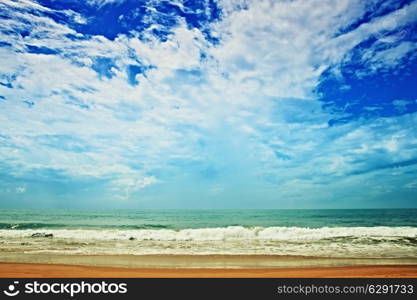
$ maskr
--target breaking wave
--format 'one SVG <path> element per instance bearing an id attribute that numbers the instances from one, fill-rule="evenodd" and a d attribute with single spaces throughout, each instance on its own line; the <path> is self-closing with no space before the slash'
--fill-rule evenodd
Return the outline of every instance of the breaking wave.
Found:
<path id="1" fill-rule="evenodd" d="M 417 239 L 417 228 L 413 227 L 331 227 L 313 228 L 291 227 L 251 227 L 233 226 L 221 228 L 208 228 L 175 230 L 169 229 L 45 229 L 39 230 L 35 225 L 35 228 L 29 229 L 0 229 L 0 237 L 29 237 L 37 233 L 51 234 L 57 238 L 71 239 L 104 240 L 123 240 L 127 239 L 165 241 L 211 241 L 234 240 L 259 240 L 282 241 L 317 241 L 321 240 L 362 239 L 367 238 L 374 241 L 381 240 L 403 240 L 411 242 Z"/>

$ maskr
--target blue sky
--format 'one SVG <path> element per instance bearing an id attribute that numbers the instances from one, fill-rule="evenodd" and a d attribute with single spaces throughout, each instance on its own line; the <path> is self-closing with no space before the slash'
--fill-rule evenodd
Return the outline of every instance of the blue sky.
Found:
<path id="1" fill-rule="evenodd" d="M 218 0 L 195 1 L 105 0 L 0 0 L 0 208 L 338 208 L 417 207 L 417 1 L 341 0 L 282 1 Z"/>

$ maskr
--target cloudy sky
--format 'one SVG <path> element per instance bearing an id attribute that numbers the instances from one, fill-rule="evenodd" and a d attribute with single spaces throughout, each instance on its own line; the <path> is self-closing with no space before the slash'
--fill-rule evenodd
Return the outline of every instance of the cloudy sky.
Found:
<path id="1" fill-rule="evenodd" d="M 328 208 L 417 207 L 417 1 L 371 0 L 207 0 L 195 1 L 171 0 L 0 0 L 0 208 Z"/>

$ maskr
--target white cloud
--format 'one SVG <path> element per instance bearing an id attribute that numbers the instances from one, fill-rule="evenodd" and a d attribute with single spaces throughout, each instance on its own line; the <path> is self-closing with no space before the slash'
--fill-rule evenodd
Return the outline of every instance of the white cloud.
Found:
<path id="1" fill-rule="evenodd" d="M 127 0 L 88 0 L 86 1 L 89 5 L 101 7 L 108 4 L 120 4 L 126 1 Z"/>
<path id="2" fill-rule="evenodd" d="M 380 18 L 341 35 L 341 28 L 346 28 L 367 11 L 363 1 L 341 0 L 335 5 L 333 1 L 254 1 L 223 1 L 224 19 L 210 27 L 221 40 L 219 45 L 210 45 L 198 29 L 189 29 L 181 20 L 167 41 L 151 38 L 145 41 L 133 36 L 119 35 L 113 42 L 100 35 L 78 40 L 69 39 L 67 33 L 77 34 L 74 30 L 47 17 L 7 10 L 14 17 L 0 24 L 3 28 L 28 28 L 32 33 L 23 39 L 16 34 L 4 34 L 0 37 L 13 46 L 1 48 L 2 70 L 7 78 L 13 78 L 13 90 L 0 85 L 0 91 L 8 101 L 1 101 L 1 134 L 10 137 L 9 144 L 0 148 L 2 159 L 12 165 L 16 176 L 32 169 L 54 169 L 75 177 L 107 178 L 112 186 L 111 190 L 122 198 L 151 185 L 164 182 L 161 176 L 191 171 L 174 165 L 177 161 L 205 166 L 212 165 L 225 172 L 233 173 L 234 167 L 261 184 L 279 186 L 281 195 L 297 197 L 294 188 L 311 192 L 318 183 L 352 174 L 363 177 L 388 165 L 414 159 L 416 115 L 409 115 L 366 123 L 356 122 L 329 128 L 326 123 L 333 117 L 323 110 L 313 93 L 323 71 L 328 67 L 338 65 L 351 49 L 374 34 L 392 14 Z M 407 54 L 415 51 L 415 44 L 405 41 L 383 51 L 372 48 L 362 56 L 373 69 L 396 67 Z M 89 147 L 84 151 L 71 151 L 39 142 L 38 136 L 75 136 Z M 100 77 L 91 67 L 97 57 L 106 57 L 114 61 L 113 78 Z M 139 85 L 133 86 L 128 83 L 127 66 L 137 61 L 155 67 L 138 76 Z M 25 51 L 28 44 L 58 50 L 58 55 L 32 54 Z M 402 26 L 414 21 L 412 14 L 417 4 L 413 3 L 403 9 L 405 16 L 395 24 Z M 47 9 L 28 1 L 5 1 L 10 8 L 18 6 L 42 10 Z M 222 193 L 227 187 L 212 185 L 212 194 Z M 36 102 L 31 109 L 21 102 L 26 99 Z M 74 20 L 80 23 L 87 22 L 81 15 L 74 14 Z M 89 1 L 98 6 L 118 1 Z M 348 186 L 359 179 L 346 180 L 340 184 Z M 201 61 L 201 53 L 208 57 Z M 331 191 L 322 194 L 330 197 Z"/>
<path id="3" fill-rule="evenodd" d="M 396 67 L 401 64 L 402 60 L 406 58 L 409 55 L 415 55 L 417 44 L 407 41 L 402 41 L 402 42 L 395 44 L 395 46 L 384 50 L 378 51 L 372 48 L 366 51 L 363 55 L 363 59 L 365 64 L 367 64 L 371 71 L 374 72 L 382 70 L 388 70 Z"/>
<path id="4" fill-rule="evenodd" d="M 129 199 L 131 193 L 136 192 L 150 185 L 154 184 L 159 181 L 154 177 L 152 176 L 146 176 L 138 179 L 132 178 L 123 178 L 117 179 L 112 181 L 113 185 L 113 191 L 115 191 L 115 195 L 117 199 L 125 200 Z"/>

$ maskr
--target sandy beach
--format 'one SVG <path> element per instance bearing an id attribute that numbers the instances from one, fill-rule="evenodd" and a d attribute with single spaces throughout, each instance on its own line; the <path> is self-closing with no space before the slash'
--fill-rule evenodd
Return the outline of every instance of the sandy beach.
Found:
<path id="1" fill-rule="evenodd" d="M 390 265 L 368 266 L 323 267 L 307 268 L 248 268 L 242 269 L 196 268 L 192 269 L 176 268 L 124 268 L 71 265 L 51 264 L 13 263 L 0 263 L 0 277 L 7 278 L 34 278 L 38 277 L 45 278 L 62 278 L 71 277 L 94 278 L 130 278 L 128 277 L 140 278 L 210 278 L 214 277 L 219 278 L 289 278 L 293 277 L 310 278 L 340 278 L 347 277 L 388 278 L 393 277 L 398 278 L 417 277 L 417 265 Z"/>
<path id="2" fill-rule="evenodd" d="M 112 277 L 204 277 L 263 277 L 267 278 L 280 277 L 417 277 L 417 259 L 371 259 L 300 257 L 296 256 L 258 255 L 68 255 L 46 254 L 3 253 L 0 265 L 0 277 L 7 277 Z"/>

